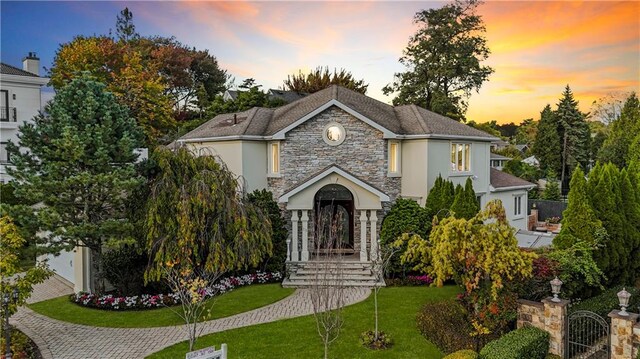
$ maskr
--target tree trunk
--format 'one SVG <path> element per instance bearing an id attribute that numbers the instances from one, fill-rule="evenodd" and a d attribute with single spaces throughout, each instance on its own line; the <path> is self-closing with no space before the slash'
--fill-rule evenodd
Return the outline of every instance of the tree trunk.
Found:
<path id="1" fill-rule="evenodd" d="M 94 293 L 104 293 L 105 287 L 103 276 L 103 260 L 102 247 L 98 248 L 100 249 L 90 248 L 91 254 L 91 262 L 92 268 L 90 281 L 91 285 L 90 291 Z"/>
<path id="2" fill-rule="evenodd" d="M 379 288 L 375 287 L 377 288 L 374 288 L 374 301 L 375 321 L 375 328 L 374 337 L 375 341 L 378 341 L 378 305 L 377 296 Z"/>

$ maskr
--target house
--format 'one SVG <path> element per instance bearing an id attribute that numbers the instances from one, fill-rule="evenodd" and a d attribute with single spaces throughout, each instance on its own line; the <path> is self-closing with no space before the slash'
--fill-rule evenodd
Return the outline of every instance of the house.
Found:
<path id="1" fill-rule="evenodd" d="M 17 143 L 18 128 L 26 122 L 30 122 L 41 109 L 41 88 L 48 83 L 49 79 L 39 75 L 39 59 L 35 53 L 30 53 L 23 60 L 23 65 L 22 69 L 0 62 L 0 182 L 5 183 L 12 179 L 7 173 L 6 168 L 10 160 L 6 147 L 9 141 Z"/>
<path id="2" fill-rule="evenodd" d="M 497 139 L 491 142 L 491 150 L 493 151 L 497 151 L 502 150 L 510 146 L 511 145 L 507 142 L 501 139 Z"/>
<path id="3" fill-rule="evenodd" d="M 178 139 L 175 145 L 186 146 L 198 155 L 216 155 L 237 175 L 244 179 L 246 190 L 266 189 L 272 192 L 289 221 L 288 263 L 291 274 L 284 285 L 302 286 L 310 284 L 309 274 L 317 270 L 312 260 L 339 250 L 347 256 L 352 269 L 364 274 L 354 274 L 349 285 L 371 285 L 370 259 L 377 256 L 379 235 L 382 220 L 398 197 L 411 198 L 423 205 L 438 175 L 460 185 L 470 177 L 481 206 L 495 198 L 502 200 L 512 227 L 527 229 L 527 191 L 536 185 L 490 167 L 490 146 L 496 138 L 486 133 L 414 105 L 392 106 L 348 89 L 335 85 L 278 108 L 254 108 L 242 112 L 219 115 Z M 343 221 L 338 224 L 343 235 L 337 247 L 316 247 L 316 214 L 329 206 L 342 215 Z"/>
<path id="4" fill-rule="evenodd" d="M 499 170 L 502 170 L 504 166 L 508 161 L 512 160 L 512 158 L 504 156 L 491 152 L 490 155 L 490 166 Z"/>
<path id="5" fill-rule="evenodd" d="M 525 154 L 529 149 L 529 145 L 527 144 L 516 144 L 514 147 L 523 154 Z"/>
<path id="6" fill-rule="evenodd" d="M 522 160 L 522 162 L 523 162 L 531 166 L 538 167 L 540 166 L 539 160 L 533 155 Z"/>

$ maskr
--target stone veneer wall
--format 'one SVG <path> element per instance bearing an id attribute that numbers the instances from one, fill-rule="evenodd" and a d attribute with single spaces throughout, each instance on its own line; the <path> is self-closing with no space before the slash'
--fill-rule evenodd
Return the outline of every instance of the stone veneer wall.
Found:
<path id="1" fill-rule="evenodd" d="M 531 325 L 540 329 L 545 330 L 544 313 L 544 304 L 540 302 L 531 301 L 527 300 L 518 300 L 517 319 L 517 329 L 527 325 Z"/>
<path id="2" fill-rule="evenodd" d="M 337 165 L 364 181 L 381 190 L 390 197 L 391 202 L 382 203 L 382 210 L 377 212 L 377 229 L 379 234 L 382 220 L 401 191 L 401 177 L 387 177 L 387 159 L 388 145 L 381 132 L 337 107 L 331 107 L 287 133 L 285 140 L 280 142 L 280 177 L 268 177 L 268 187 L 273 193 L 276 200 L 283 194 L 302 182 L 330 165 Z M 346 134 L 345 141 L 338 146 L 331 146 L 325 143 L 322 136 L 325 126 L 331 122 L 337 122 L 344 127 Z M 359 250 L 360 235 L 359 210 L 357 207 L 354 212 L 355 229 L 354 234 L 354 243 L 355 251 Z M 280 204 L 288 224 L 288 229 L 291 230 L 290 218 L 291 214 L 285 211 L 286 204 Z"/>
<path id="3" fill-rule="evenodd" d="M 567 308 L 570 301 L 564 300 L 557 302 L 553 302 L 550 298 L 546 298 L 541 303 L 524 300 L 518 300 L 518 314 L 517 327 L 520 328 L 526 325 L 531 325 L 546 331 L 550 333 L 549 353 L 563 357 L 565 350 L 566 323 L 567 317 Z"/>
<path id="4" fill-rule="evenodd" d="M 637 358 L 640 354 L 640 322 L 637 322 L 633 329 L 633 337 L 634 349 L 635 351 L 632 358 Z"/>
<path id="5" fill-rule="evenodd" d="M 630 313 L 626 316 L 621 316 L 618 310 L 614 310 L 608 315 L 611 319 L 611 344 L 610 359 L 635 359 L 637 354 L 637 350 L 634 350 L 634 328 L 637 324 L 640 314 Z"/>

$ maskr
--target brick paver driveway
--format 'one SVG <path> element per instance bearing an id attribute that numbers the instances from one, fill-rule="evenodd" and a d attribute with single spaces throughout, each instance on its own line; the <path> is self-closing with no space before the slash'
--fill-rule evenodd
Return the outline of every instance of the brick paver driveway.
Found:
<path id="1" fill-rule="evenodd" d="M 183 326 L 148 328 L 115 328 L 93 327 L 59 321 L 36 313 L 23 306 L 11 319 L 13 324 L 34 340 L 42 352 L 44 359 L 89 358 L 140 358 L 187 339 Z M 290 296 L 280 301 L 264 307 L 232 316 L 202 323 L 203 335 L 241 327 L 307 315 L 313 313 L 308 289 L 299 289 Z M 370 293 L 370 288 L 348 288 L 346 303 L 350 305 L 366 299 Z M 37 299 L 44 300 L 48 296 L 36 293 Z"/>

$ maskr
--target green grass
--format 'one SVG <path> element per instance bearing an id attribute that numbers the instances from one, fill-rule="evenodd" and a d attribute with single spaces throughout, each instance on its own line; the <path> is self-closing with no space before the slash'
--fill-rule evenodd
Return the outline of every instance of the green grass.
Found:
<path id="1" fill-rule="evenodd" d="M 168 308 L 163 308 L 150 310 L 112 311 L 83 307 L 71 302 L 66 295 L 49 300 L 32 304 L 28 307 L 36 312 L 49 317 L 63 321 L 79 324 L 102 327 L 137 328 L 167 326 L 184 324 L 181 318 Z M 293 293 L 294 289 L 282 288 L 280 284 L 264 284 L 260 285 L 253 285 L 239 288 L 207 301 L 207 305 L 211 307 L 211 319 L 215 319 L 229 316 L 261 307 L 275 302 L 284 298 Z M 179 309 L 179 306 L 172 309 Z"/>
<path id="2" fill-rule="evenodd" d="M 359 335 L 366 330 L 372 330 L 374 326 L 373 309 L 373 295 L 363 302 L 344 308 L 344 325 L 339 337 L 331 347 L 330 358 L 405 358 L 409 359 L 420 358 L 435 359 L 443 357 L 437 347 L 421 336 L 416 327 L 416 315 L 421 305 L 429 301 L 450 300 L 458 293 L 458 288 L 451 286 L 441 288 L 427 287 L 397 287 L 383 288 L 379 293 L 380 329 L 392 335 L 394 346 L 389 350 L 373 351 L 362 347 L 359 342 Z M 231 330 L 201 337 L 196 341 L 196 349 L 227 343 L 229 350 L 229 357 L 253 359 L 268 358 L 322 358 L 323 352 L 320 338 L 317 333 L 313 316 L 302 317 Z M 182 358 L 188 350 L 188 343 L 182 342 L 152 355 L 148 358 Z"/>

